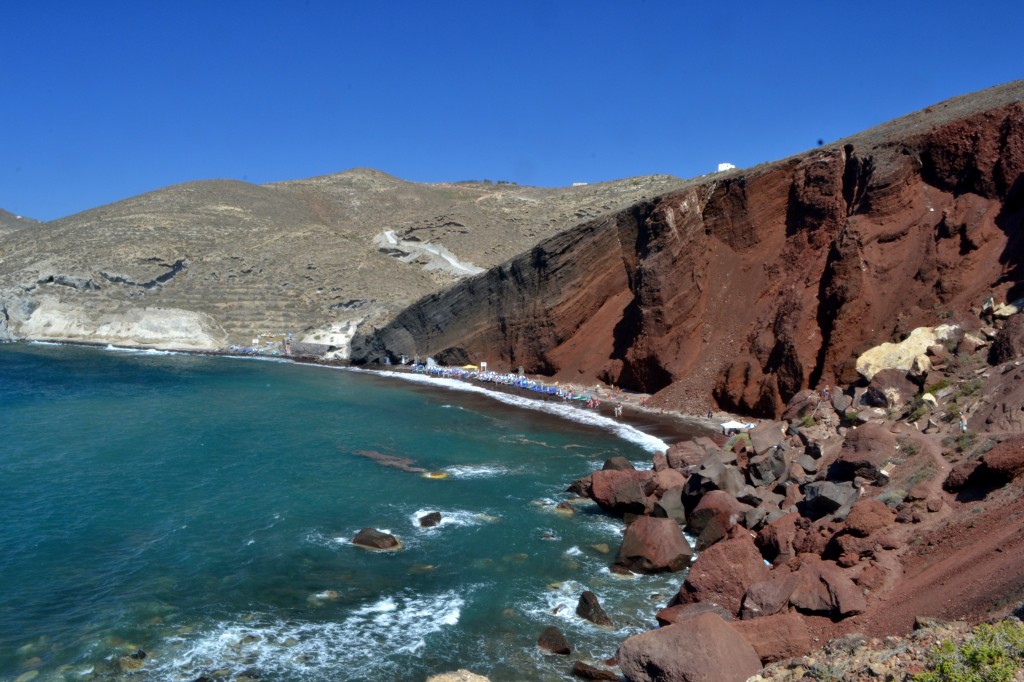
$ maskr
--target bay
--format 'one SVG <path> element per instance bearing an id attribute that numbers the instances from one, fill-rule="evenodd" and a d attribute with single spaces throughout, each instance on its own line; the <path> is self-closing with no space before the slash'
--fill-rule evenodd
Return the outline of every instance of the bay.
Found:
<path id="1" fill-rule="evenodd" d="M 647 467 L 658 440 L 571 408 L 549 406 L 590 424 L 503 402 L 484 395 L 356 372 L 278 362 L 42 345 L 0 345 L 0 490 L 0 679 L 37 671 L 40 679 L 120 679 L 132 665 L 131 679 L 192 680 L 204 675 L 215 679 L 312 680 L 418 679 L 462 667 L 498 680 L 568 680 L 571 661 L 607 659 L 624 636 L 652 627 L 653 609 L 679 587 L 679 575 L 625 580 L 609 572 L 623 524 L 584 504 L 570 517 L 553 509 L 569 482 L 619 454 Z M 404 542 L 400 553 L 374 553 L 354 547 L 349 540 L 364 526 L 388 530 Z M 615 622 L 613 629 L 601 629 L 574 616 L 576 602 L 584 589 L 595 590 Z M 575 648 L 572 659 L 542 654 L 535 642 L 547 625 L 560 626 Z M 420 529 L 417 517 L 435 510 L 443 515 L 438 528 Z M 121 661 L 141 649 L 147 657 Z M 401 459 L 405 469 L 380 463 Z"/>

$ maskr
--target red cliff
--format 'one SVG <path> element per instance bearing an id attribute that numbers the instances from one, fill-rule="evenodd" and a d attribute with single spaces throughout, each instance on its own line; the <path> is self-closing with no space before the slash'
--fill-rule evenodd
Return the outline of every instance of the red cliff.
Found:
<path id="1" fill-rule="evenodd" d="M 1023 295 L 1020 242 L 1024 195 L 1024 80 L 948 101 L 813 151 L 751 169 L 695 179 L 689 186 L 566 231 L 482 275 L 416 303 L 387 326 L 353 342 L 353 359 L 370 362 L 386 353 L 432 355 L 442 362 L 482 361 L 577 381 L 597 379 L 657 395 L 653 402 L 696 411 L 710 406 L 763 416 L 777 416 L 789 398 L 803 388 L 851 380 L 854 356 L 869 346 L 898 338 L 915 327 L 957 318 L 990 295 L 1010 301 Z"/>

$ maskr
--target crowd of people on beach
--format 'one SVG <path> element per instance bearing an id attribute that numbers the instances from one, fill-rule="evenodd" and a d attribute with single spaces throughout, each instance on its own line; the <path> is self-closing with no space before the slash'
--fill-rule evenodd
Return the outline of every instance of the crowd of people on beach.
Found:
<path id="1" fill-rule="evenodd" d="M 531 379 L 516 373 L 503 373 L 482 370 L 477 366 L 451 367 L 417 364 L 411 368 L 413 372 L 428 374 L 432 376 L 482 382 L 518 388 L 567 401 L 583 402 L 589 409 L 600 410 L 601 402 L 595 391 L 571 384 L 561 385 L 559 381 L 551 384 Z M 619 418 L 622 414 L 622 404 L 617 404 L 614 409 L 614 415 Z"/>

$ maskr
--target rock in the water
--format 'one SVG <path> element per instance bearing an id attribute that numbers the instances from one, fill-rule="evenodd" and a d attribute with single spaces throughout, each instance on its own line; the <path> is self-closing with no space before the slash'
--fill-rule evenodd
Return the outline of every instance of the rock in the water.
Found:
<path id="1" fill-rule="evenodd" d="M 744 682 L 761 668 L 760 658 L 744 637 L 716 614 L 706 613 L 676 624 L 629 637 L 620 646 L 616 656 L 621 670 L 629 682 Z"/>
<path id="2" fill-rule="evenodd" d="M 591 477 L 590 497 L 606 512 L 620 516 L 627 513 L 634 514 L 645 514 L 652 503 L 643 490 L 642 478 L 652 472 L 640 472 L 633 470 L 620 470 L 608 469 L 594 472 Z"/>
<path id="3" fill-rule="evenodd" d="M 426 528 L 437 526 L 440 522 L 442 518 L 440 512 L 434 511 L 426 514 L 417 518 L 420 526 Z"/>
<path id="4" fill-rule="evenodd" d="M 554 626 L 548 626 L 541 634 L 538 641 L 538 646 L 543 650 L 549 653 L 561 655 L 567 655 L 571 654 L 571 648 L 568 641 L 560 629 Z"/>
<path id="5" fill-rule="evenodd" d="M 394 536 L 377 530 L 372 528 L 364 528 L 358 532 L 356 536 L 352 539 L 352 544 L 363 548 L 381 551 L 395 551 L 401 549 L 401 542 Z"/>
<path id="6" fill-rule="evenodd" d="M 654 573 L 679 571 L 688 566 L 692 555 L 692 550 L 686 541 L 678 524 L 673 519 L 649 517 L 637 518 L 627 529 L 615 562 L 616 566 L 640 573 Z"/>
<path id="7" fill-rule="evenodd" d="M 631 462 L 624 456 L 616 456 L 606 460 L 603 465 L 602 470 L 626 471 L 632 471 L 636 469 Z"/>
<path id="8" fill-rule="evenodd" d="M 610 628 L 613 624 L 610 618 L 601 605 L 596 595 L 591 591 L 586 591 L 581 594 L 576 610 L 576 615 L 597 625 Z"/>
<path id="9" fill-rule="evenodd" d="M 603 681 L 616 681 L 620 679 L 620 674 L 606 668 L 600 668 L 586 664 L 581 661 L 575 661 L 571 671 L 573 676 L 583 679 Z"/>

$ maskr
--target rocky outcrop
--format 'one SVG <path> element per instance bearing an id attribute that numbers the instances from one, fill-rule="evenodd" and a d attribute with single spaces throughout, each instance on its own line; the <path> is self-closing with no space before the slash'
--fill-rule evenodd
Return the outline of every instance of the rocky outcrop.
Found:
<path id="1" fill-rule="evenodd" d="M 686 541 L 678 524 L 673 519 L 642 516 L 634 521 L 627 529 L 615 561 L 616 566 L 635 572 L 646 573 L 675 572 L 687 567 L 693 552 Z"/>
<path id="2" fill-rule="evenodd" d="M 793 395 L 810 386 L 847 382 L 855 378 L 856 359 L 867 347 L 902 338 L 916 327 L 936 327 L 942 317 L 965 312 L 993 292 L 1002 298 L 1022 278 L 1015 246 L 1021 223 L 1019 172 L 1024 166 L 1024 128 L 1021 124 L 1023 83 L 1018 82 L 947 102 L 821 149 L 721 179 L 711 178 L 559 234 L 489 272 L 420 301 L 377 332 L 356 336 L 353 358 L 364 363 L 391 353 L 430 355 L 447 361 L 483 360 L 555 376 L 589 377 L 656 394 L 654 401 L 698 411 L 707 405 L 709 386 L 719 407 L 742 413 L 776 417 Z"/>
<path id="3" fill-rule="evenodd" d="M 619 648 L 616 657 L 621 670 L 629 682 L 658 682 L 670 680 L 680 682 L 706 682 L 713 680 L 724 682 L 742 682 L 761 669 L 760 659 L 754 648 L 739 633 L 715 613 L 706 613 L 677 624 L 632 636 L 625 640 Z"/>

